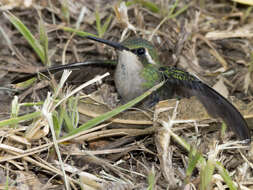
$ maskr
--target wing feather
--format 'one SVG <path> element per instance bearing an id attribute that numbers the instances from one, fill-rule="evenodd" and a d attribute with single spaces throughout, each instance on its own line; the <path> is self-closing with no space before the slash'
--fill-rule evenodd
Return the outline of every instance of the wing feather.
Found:
<path id="1" fill-rule="evenodd" d="M 12 81 L 12 84 L 15 84 L 23 82 L 37 76 L 40 74 L 44 75 L 49 76 L 49 74 L 54 74 L 58 72 L 62 71 L 66 69 L 72 70 L 79 69 L 85 66 L 95 65 L 98 66 L 104 66 L 102 67 L 109 66 L 115 66 L 117 62 L 114 60 L 86 60 L 88 61 L 73 63 L 62 65 L 56 65 L 42 70 L 38 72 L 27 75 L 23 77 L 18 77 Z"/>
<path id="2" fill-rule="evenodd" d="M 197 78 L 182 70 L 173 67 L 169 68 L 167 67 L 163 67 L 159 70 L 161 70 L 166 80 L 166 85 L 175 89 L 176 93 L 181 96 L 185 97 L 196 96 L 199 100 L 204 106 L 210 115 L 215 118 L 221 118 L 225 122 L 228 127 L 232 129 L 237 136 L 242 140 L 247 140 L 249 143 L 251 138 L 250 131 L 246 122 L 241 114 L 229 101 L 216 91 L 204 83 Z"/>

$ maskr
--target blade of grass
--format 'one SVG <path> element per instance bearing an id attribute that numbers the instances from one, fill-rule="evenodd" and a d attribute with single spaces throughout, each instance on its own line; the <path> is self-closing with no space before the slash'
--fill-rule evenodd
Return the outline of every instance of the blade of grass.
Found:
<path id="1" fill-rule="evenodd" d="M 125 104 L 115 109 L 90 120 L 85 123 L 78 128 L 73 130 L 68 134 L 61 138 L 66 138 L 72 136 L 77 135 L 83 131 L 93 127 L 107 120 L 120 113 L 133 106 L 142 100 L 149 95 L 154 91 L 161 87 L 163 84 L 164 83 L 159 83 L 159 84 L 149 90 L 140 96 Z"/>
<path id="2" fill-rule="evenodd" d="M 100 16 L 98 10 L 96 10 L 96 15 L 95 13 L 96 21 L 96 26 L 98 34 L 98 35 L 101 39 L 104 35 L 110 23 L 112 16 L 113 15 L 111 15 L 106 18 L 105 24 L 104 22 L 103 26 L 101 26 L 101 21 Z"/>
<path id="3" fill-rule="evenodd" d="M 62 113 L 62 117 L 65 123 L 65 131 L 69 132 L 77 128 L 79 121 L 78 105 L 79 99 L 79 95 L 71 97 L 68 100 L 67 105 L 64 105 L 64 109 L 62 104 L 60 109 L 63 114 Z"/>
<path id="4" fill-rule="evenodd" d="M 178 4 L 178 0 L 176 0 L 172 7 L 171 8 L 168 14 L 168 15 L 172 15 Z"/>
<path id="5" fill-rule="evenodd" d="M 43 105 L 44 102 L 42 101 L 38 102 L 30 102 L 20 103 L 20 106 L 36 106 Z"/>
<path id="6" fill-rule="evenodd" d="M 43 48 L 40 44 L 32 34 L 27 27 L 23 24 L 21 20 L 20 20 L 15 16 L 9 12 L 3 12 L 4 16 L 15 26 L 28 42 L 34 50 L 44 64 L 45 62 L 45 57 L 44 53 Z"/>
<path id="7" fill-rule="evenodd" d="M 225 182 L 228 186 L 230 190 L 235 190 L 237 189 L 232 180 L 230 176 L 229 177 L 229 173 L 220 162 L 217 161 L 216 163 L 216 167 L 218 170 L 220 174 L 224 180 Z"/>
<path id="8" fill-rule="evenodd" d="M 149 10 L 154 13 L 158 13 L 160 10 L 158 6 L 154 3 L 149 1 L 141 0 L 136 0 L 132 1 L 129 1 L 125 4 L 128 6 L 130 6 L 134 4 L 141 4 L 141 5 Z"/>
<path id="9" fill-rule="evenodd" d="M 18 102 L 18 96 L 14 96 L 14 99 L 12 100 L 11 109 L 11 117 L 13 118 L 17 117 L 19 112 L 20 106 Z"/>
<path id="10" fill-rule="evenodd" d="M 74 128 L 73 123 L 72 125 L 71 119 L 66 111 L 65 113 L 64 111 L 64 115 L 63 115 L 66 128 L 66 131 L 69 132 L 73 130 Z"/>
<path id="11" fill-rule="evenodd" d="M 150 172 L 148 174 L 148 185 L 147 190 L 153 190 L 155 186 L 155 180 L 156 182 L 155 178 L 156 176 L 155 175 L 154 168 L 152 168 Z"/>
<path id="12" fill-rule="evenodd" d="M 151 41 L 154 35 L 164 23 L 168 20 L 176 17 L 182 13 L 187 10 L 191 3 L 188 4 L 184 6 L 176 12 L 173 14 L 174 11 L 177 5 L 178 0 L 174 3 L 174 4 L 172 8 L 170 10 L 168 14 L 157 26 L 153 31 L 149 38 L 150 42 Z"/>
<path id="13" fill-rule="evenodd" d="M 69 25 L 70 21 L 70 15 L 68 7 L 68 1 L 66 0 L 62 1 L 60 1 L 61 3 L 61 12 L 63 16 L 63 18 L 68 25 Z"/>
<path id="14" fill-rule="evenodd" d="M 13 118 L 16 118 L 17 117 L 19 112 L 20 106 L 18 102 L 18 97 L 16 96 L 15 95 L 13 101 L 12 99 L 11 108 L 11 116 L 9 117 Z M 15 125 L 10 125 L 10 127 L 15 128 Z"/>
<path id="15" fill-rule="evenodd" d="M 90 36 L 97 37 L 97 36 L 91 33 L 86 32 L 75 29 L 68 27 L 60 27 L 60 29 L 61 29 L 68 32 L 72 32 L 82 37 Z"/>
<path id="16" fill-rule="evenodd" d="M 48 37 L 44 22 L 40 13 L 39 11 L 39 18 L 40 16 L 39 24 L 39 28 L 40 44 L 42 45 L 44 53 L 45 59 L 45 60 L 44 64 L 48 66 L 50 66 L 51 65 L 49 61 L 48 54 Z"/>
<path id="17" fill-rule="evenodd" d="M 41 114 L 41 112 L 39 111 L 32 113 L 17 117 L 4 120 L 0 121 L 0 127 L 5 127 L 3 126 L 11 125 L 26 121 L 33 119 L 40 116 Z"/>
<path id="18" fill-rule="evenodd" d="M 102 35 L 101 22 L 98 10 L 96 9 L 95 15 L 96 21 L 96 27 L 98 34 L 98 35 L 101 39 Z"/>
<path id="19" fill-rule="evenodd" d="M 103 37 L 108 28 L 112 18 L 112 15 L 111 15 L 107 17 L 105 23 L 103 25 L 101 31 L 102 29 L 101 33 L 102 31 L 102 36 L 100 37 Z"/>
<path id="20" fill-rule="evenodd" d="M 68 109 L 69 111 L 64 113 L 64 120 L 66 124 L 67 132 L 69 132 L 76 128 L 77 128 L 79 120 L 78 105 L 79 100 L 79 96 L 78 95 L 74 97 L 70 97 L 68 101 L 67 107 L 67 111 Z"/>
<path id="21" fill-rule="evenodd" d="M 253 7 L 253 6 L 249 6 L 245 12 L 244 13 L 242 18 L 242 22 L 243 24 L 248 17 L 249 19 L 249 17 L 251 14 Z"/>
<path id="22" fill-rule="evenodd" d="M 184 139 L 180 137 L 176 134 L 170 129 L 166 126 L 167 124 L 166 122 L 162 122 L 162 125 L 168 129 L 171 135 L 174 140 L 188 151 L 188 152 L 191 151 L 193 152 L 193 155 L 196 155 L 197 151 L 198 152 L 196 148 L 195 147 L 191 147 L 191 145 L 184 140 Z M 236 190 L 236 188 L 230 176 L 229 177 L 229 173 L 220 162 L 216 161 L 215 166 L 221 175 L 223 179 L 228 186 L 230 190 Z M 202 167 L 206 165 L 207 161 L 206 160 L 202 154 L 199 155 L 198 163 Z"/>
<path id="23" fill-rule="evenodd" d="M 22 90 L 29 88 L 33 83 L 34 85 L 34 83 L 36 80 L 36 78 L 30 78 L 32 79 L 28 79 L 23 82 L 17 83 L 15 85 L 15 89 Z M 18 81 L 18 78 L 17 79 Z"/>
<path id="24" fill-rule="evenodd" d="M 63 115 L 61 113 L 59 114 L 56 112 L 54 112 L 52 116 L 53 120 L 54 129 L 57 139 L 60 135 L 62 123 L 60 122 L 61 118 L 62 117 L 58 115 Z"/>
<path id="25" fill-rule="evenodd" d="M 200 179 L 201 177 L 200 189 L 203 190 L 208 190 L 212 189 L 212 187 L 211 183 L 213 174 L 215 167 L 215 162 L 211 159 L 209 159 L 204 166 L 204 163 L 201 168 Z"/>
<path id="26" fill-rule="evenodd" d="M 197 164 L 200 158 L 201 158 L 201 154 L 198 152 L 193 151 L 191 146 L 189 153 L 189 157 L 188 166 L 186 172 L 187 178 L 190 178 L 191 174 L 192 176 L 193 171 L 197 166 Z"/>
<path id="27" fill-rule="evenodd" d="M 61 170 L 64 178 L 65 189 L 68 190 L 70 190 L 69 183 L 69 181 L 66 174 L 64 167 L 62 158 L 57 141 L 57 140 L 54 127 L 53 116 L 51 109 L 52 101 L 53 101 L 50 93 L 49 91 L 46 99 L 43 105 L 42 110 L 43 117 L 47 120 L 48 125 L 49 125 L 53 141 L 54 146 L 56 153 L 57 156 L 60 163 Z M 63 77 L 64 79 L 64 76 Z"/>

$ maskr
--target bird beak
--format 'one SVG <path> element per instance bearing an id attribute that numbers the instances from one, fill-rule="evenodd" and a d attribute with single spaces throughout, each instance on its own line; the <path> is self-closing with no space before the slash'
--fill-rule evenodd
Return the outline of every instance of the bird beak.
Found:
<path id="1" fill-rule="evenodd" d="M 99 42 L 105 44 L 114 48 L 117 50 L 121 51 L 125 50 L 130 51 L 130 49 L 126 47 L 121 44 L 116 42 L 110 41 L 103 39 L 91 36 L 87 36 L 85 37 L 91 40 Z"/>

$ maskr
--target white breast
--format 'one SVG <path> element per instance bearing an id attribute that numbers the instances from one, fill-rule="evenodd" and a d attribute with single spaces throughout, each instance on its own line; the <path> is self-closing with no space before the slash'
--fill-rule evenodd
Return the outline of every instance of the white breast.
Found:
<path id="1" fill-rule="evenodd" d="M 145 83 L 146 81 L 141 75 L 142 69 L 143 71 L 143 66 L 136 55 L 128 51 L 123 50 L 125 51 L 119 51 L 118 62 L 115 73 L 114 79 L 116 87 L 118 92 L 125 102 L 129 101 L 136 97 L 140 95 L 147 90 L 143 85 L 144 81 Z"/>

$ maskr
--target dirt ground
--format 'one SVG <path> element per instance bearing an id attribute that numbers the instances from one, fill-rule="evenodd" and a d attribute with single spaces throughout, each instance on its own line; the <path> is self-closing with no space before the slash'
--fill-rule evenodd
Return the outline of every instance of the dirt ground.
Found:
<path id="1" fill-rule="evenodd" d="M 65 26 L 98 35 L 102 38 L 118 42 L 129 37 L 137 36 L 151 41 L 158 50 L 160 63 L 166 66 L 175 66 L 194 74 L 207 84 L 213 87 L 235 104 L 246 118 L 252 118 L 253 68 L 253 19 L 252 6 L 223 0 L 170 1 L 163 0 L 145 1 L 139 0 L 127 2 L 126 8 L 118 1 L 101 0 L 97 1 L 84 0 L 46 1 L 34 1 L 30 4 L 24 5 L 30 1 L 7 1 L 0 1 L 0 122 L 40 110 L 49 92 L 55 93 L 63 72 L 50 76 L 50 80 L 43 79 L 25 87 L 11 84 L 14 79 L 36 72 L 50 65 L 57 65 L 97 59 L 106 60 L 114 60 L 118 57 L 113 49 L 58 28 Z M 0 125 L 1 142 L 0 147 L 0 189 L 7 187 L 11 189 L 65 189 L 68 180 L 72 189 L 203 189 L 228 189 L 228 184 L 218 167 L 210 174 L 209 182 L 204 183 L 205 167 L 197 165 L 189 175 L 190 155 L 188 150 L 172 136 L 165 135 L 165 130 L 159 125 L 153 123 L 157 109 L 141 111 L 137 108 L 124 113 L 106 126 L 100 125 L 77 137 L 59 144 L 61 158 L 65 165 L 66 176 L 64 179 L 56 147 L 52 147 L 53 137 L 43 118 L 29 120 L 25 119 L 17 124 Z M 230 189 L 253 189 L 253 145 L 246 146 L 230 143 L 237 138 L 231 131 L 221 135 L 221 123 L 211 119 L 195 98 L 182 100 L 178 108 L 178 117 L 183 120 L 195 120 L 200 121 L 197 127 L 192 123 L 175 124 L 175 133 L 196 149 L 207 163 L 206 168 L 211 163 L 218 161 L 227 171 L 234 185 L 229 186 Z M 81 125 L 95 113 L 99 115 L 115 107 L 119 98 L 114 86 L 113 75 L 114 67 L 87 66 L 85 68 L 73 71 L 57 98 L 63 98 L 68 91 L 97 76 L 109 72 L 111 75 L 103 80 L 102 84 L 95 83 L 83 89 L 78 96 L 74 94 L 72 102 L 86 95 L 99 98 L 103 103 L 90 104 L 90 100 L 78 103 L 78 120 Z M 48 38 L 47 62 L 43 63 L 32 47 L 7 17 L 10 13 L 19 18 L 37 39 L 41 38 L 39 22 L 43 21 Z M 33 103 L 33 105 L 21 105 L 16 116 L 12 103 L 16 94 L 19 103 Z M 100 18 L 102 27 L 108 22 L 108 26 L 104 32 L 99 31 L 96 16 Z M 66 103 L 59 109 L 65 109 L 69 113 L 74 112 L 70 103 Z M 37 121 L 40 129 L 31 136 L 27 137 Z M 59 136 L 66 135 L 66 129 L 61 129 Z M 125 122 L 135 121 L 134 125 L 121 124 Z M 54 114 L 60 117 L 60 113 L 55 110 Z M 168 111 L 163 118 L 168 118 Z"/>

